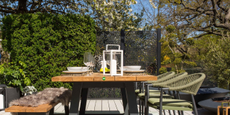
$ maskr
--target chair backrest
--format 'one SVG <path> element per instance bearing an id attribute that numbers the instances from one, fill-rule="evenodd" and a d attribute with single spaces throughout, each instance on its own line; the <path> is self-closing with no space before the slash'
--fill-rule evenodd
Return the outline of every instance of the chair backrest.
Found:
<path id="1" fill-rule="evenodd" d="M 193 74 L 187 75 L 183 77 L 177 77 L 176 79 L 172 79 L 174 80 L 169 84 L 166 86 L 170 89 L 168 90 L 172 90 L 181 91 L 182 92 L 191 94 L 196 95 L 205 78 L 205 74 L 203 73 L 197 73 Z"/>
<path id="2" fill-rule="evenodd" d="M 187 72 L 184 72 L 176 74 L 172 75 L 169 75 L 164 77 L 160 79 L 159 79 L 157 83 L 153 83 L 153 87 L 154 86 L 164 87 L 167 86 L 168 83 L 172 83 L 169 81 L 173 81 L 172 80 L 177 78 L 178 77 L 182 77 L 188 75 L 188 73 Z"/>
<path id="3" fill-rule="evenodd" d="M 175 74 L 175 72 L 171 71 L 169 72 L 168 72 L 161 74 L 157 76 L 157 81 L 158 81 L 163 78 L 167 76 L 171 76 Z"/>

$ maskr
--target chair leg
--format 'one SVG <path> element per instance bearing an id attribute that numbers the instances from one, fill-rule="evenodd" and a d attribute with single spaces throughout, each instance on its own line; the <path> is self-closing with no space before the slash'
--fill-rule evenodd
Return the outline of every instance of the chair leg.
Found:
<path id="1" fill-rule="evenodd" d="M 146 85 L 145 90 L 145 97 L 144 101 L 145 103 L 144 102 L 145 110 L 145 115 L 148 115 L 149 113 L 149 107 L 147 103 L 148 102 L 149 94 L 148 95 L 149 91 L 149 87 L 150 86 Z"/>
<path id="2" fill-rule="evenodd" d="M 149 106 L 147 104 L 145 107 L 145 112 L 144 110 L 145 114 L 145 115 L 149 115 Z"/>
<path id="3" fill-rule="evenodd" d="M 195 96 L 191 94 L 192 102 L 195 115 L 198 115 L 197 109 L 194 97 Z"/>
<path id="4" fill-rule="evenodd" d="M 141 82 L 141 87 L 142 91 L 140 92 L 144 93 L 144 88 L 145 90 L 144 84 L 145 86 L 144 82 Z"/>
<path id="5" fill-rule="evenodd" d="M 142 107 L 142 115 L 144 115 L 144 101 L 141 101 Z"/>
<path id="6" fill-rule="evenodd" d="M 174 99 L 178 99 L 178 96 L 174 90 L 173 93 Z M 178 115 L 182 115 L 181 114 L 180 112 L 182 112 L 178 110 L 177 113 L 178 111 Z M 175 109 L 174 111 L 173 109 L 174 115 L 176 115 Z"/>
<path id="7" fill-rule="evenodd" d="M 159 115 L 162 115 L 162 103 L 163 93 L 163 89 L 161 88 L 160 92 L 161 90 L 160 95 L 160 110 Z"/>
<path id="8" fill-rule="evenodd" d="M 137 84 L 139 83 L 135 82 L 134 85 L 135 89 L 137 89 Z"/>
<path id="9" fill-rule="evenodd" d="M 172 95 L 175 96 L 172 94 L 171 91 L 168 90 L 169 94 L 170 95 Z M 175 115 L 175 110 L 173 110 L 173 114 Z M 169 114 L 171 115 L 171 113 Z M 175 98 L 176 97 L 174 97 L 174 98 Z"/>
<path id="10" fill-rule="evenodd" d="M 139 114 L 141 115 L 142 109 L 142 103 L 140 99 L 140 96 L 139 99 Z"/>
<path id="11" fill-rule="evenodd" d="M 177 98 L 180 99 L 179 91 L 175 92 L 177 93 Z M 183 111 L 177 111 L 180 112 L 179 115 L 183 115 Z"/>

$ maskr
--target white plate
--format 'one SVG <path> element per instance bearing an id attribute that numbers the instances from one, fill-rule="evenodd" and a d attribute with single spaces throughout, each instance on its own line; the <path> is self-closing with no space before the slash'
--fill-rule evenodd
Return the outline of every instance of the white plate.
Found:
<path id="1" fill-rule="evenodd" d="M 77 71 L 88 70 L 88 67 L 67 67 L 67 70 L 70 71 Z"/>
<path id="2" fill-rule="evenodd" d="M 144 72 L 146 70 L 124 70 L 124 72 Z"/>
<path id="3" fill-rule="evenodd" d="M 61 71 L 64 73 L 84 73 L 88 71 L 89 70 L 82 70 L 78 71 Z"/>
<path id="4" fill-rule="evenodd" d="M 123 69 L 126 70 L 140 70 L 141 68 L 141 66 L 137 65 L 134 65 L 130 66 L 123 66 Z"/>

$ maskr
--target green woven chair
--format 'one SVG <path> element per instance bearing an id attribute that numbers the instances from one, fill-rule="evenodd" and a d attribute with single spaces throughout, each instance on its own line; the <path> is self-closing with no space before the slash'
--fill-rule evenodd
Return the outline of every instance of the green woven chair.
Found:
<path id="1" fill-rule="evenodd" d="M 195 115 L 199 115 L 198 114 L 194 98 L 194 94 L 195 95 L 202 84 L 205 78 L 205 74 L 201 73 L 190 74 L 192 75 L 181 76 L 177 77 L 168 81 L 161 86 L 159 83 L 158 86 L 164 87 L 166 88 L 161 88 L 161 91 L 160 98 L 149 98 L 149 92 L 148 94 L 149 88 L 149 86 L 153 86 L 155 84 L 146 84 L 145 88 L 146 92 L 145 99 L 145 114 L 148 115 L 149 113 L 148 108 L 149 106 L 155 108 L 159 109 L 159 115 L 162 115 L 162 110 L 179 110 L 179 112 L 182 111 L 186 110 L 187 111 L 194 111 Z M 163 90 L 167 90 L 187 93 L 191 94 L 192 102 L 189 102 L 185 100 L 178 99 L 174 99 L 164 98 L 163 94 Z"/>
<path id="2" fill-rule="evenodd" d="M 181 73 L 172 75 L 164 77 L 165 78 L 163 78 L 159 80 L 161 81 L 152 83 L 152 86 L 155 87 L 166 87 L 170 82 L 171 81 L 176 81 L 178 76 L 179 77 L 187 76 L 189 74 L 187 72 L 183 72 Z M 158 95 L 160 98 L 160 91 L 158 90 L 149 90 L 149 97 L 153 97 L 151 96 L 152 94 L 153 96 L 154 97 Z M 143 97 L 144 99 L 145 93 L 140 93 L 139 92 L 138 97 L 142 98 Z M 165 95 L 166 97 L 168 96 L 166 95 Z"/>
<path id="3" fill-rule="evenodd" d="M 163 77 L 158 81 L 160 82 L 154 82 L 153 85 L 154 87 L 158 87 L 159 86 L 154 84 L 157 84 L 166 85 L 168 81 L 169 82 L 171 80 L 172 80 L 180 76 L 180 77 L 188 75 L 188 73 L 186 72 L 181 73 L 172 75 L 170 75 Z M 160 98 L 160 91 L 158 90 L 150 90 L 149 93 L 149 98 Z M 142 106 L 139 107 L 139 110 L 142 111 L 143 111 L 143 106 L 144 102 L 143 104 L 145 97 L 145 93 L 139 93 L 138 95 L 139 99 L 139 103 L 143 102 L 142 103 Z M 167 94 L 163 94 L 163 98 L 174 98 L 174 96 Z"/>
<path id="4" fill-rule="evenodd" d="M 153 81 L 141 82 L 142 87 L 140 87 L 140 88 L 135 90 L 136 95 L 137 94 L 145 91 L 141 89 L 144 89 L 144 83 L 156 83 L 161 82 L 168 78 L 170 78 L 173 74 L 174 76 L 175 72 L 167 72 L 162 74 L 161 74 L 157 76 L 157 80 L 155 81 Z M 151 93 L 153 91 L 154 92 L 157 90 L 150 90 Z"/>
<path id="5" fill-rule="evenodd" d="M 189 74 L 186 72 L 181 73 L 177 74 L 174 73 L 176 72 L 170 72 L 174 74 L 170 74 L 163 77 L 161 75 L 161 79 L 159 79 L 159 82 L 152 82 L 152 84 L 164 84 L 164 83 L 169 81 L 179 76 L 184 76 Z M 143 92 L 144 93 L 139 93 L 138 96 L 139 98 L 139 102 L 141 106 L 139 108 L 140 112 L 141 110 L 143 115 L 143 108 L 144 102 L 143 104 L 145 97 L 145 93 Z M 149 93 L 149 97 L 154 98 L 160 98 L 160 91 L 158 90 L 150 90 Z M 164 94 L 163 97 L 166 98 L 172 98 L 175 96 L 167 95 L 169 94 Z M 146 82 L 144 83 L 150 83 L 148 82 L 150 81 Z M 158 86 L 156 85 L 155 85 L 153 86 Z"/>
<path id="6" fill-rule="evenodd" d="M 140 85 L 139 89 L 136 89 L 135 92 L 138 96 L 139 93 L 144 93 L 144 84 L 147 83 L 157 83 L 158 81 L 161 82 L 161 79 L 166 77 L 169 76 L 169 77 L 175 74 L 175 72 L 168 72 L 161 74 L 157 76 L 157 80 L 155 81 L 141 82 L 140 83 L 141 87 Z M 149 90 L 149 92 L 156 93 L 160 93 L 160 91 L 158 90 Z M 141 104 L 141 100 L 139 97 L 139 109 L 141 112 L 141 108 L 143 108 L 143 106 L 142 107 L 140 106 Z M 143 103 L 142 104 L 143 105 Z"/>

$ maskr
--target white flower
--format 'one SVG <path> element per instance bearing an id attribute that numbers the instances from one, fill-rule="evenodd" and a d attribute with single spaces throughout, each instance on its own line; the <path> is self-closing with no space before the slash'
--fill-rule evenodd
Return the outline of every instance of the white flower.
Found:
<path id="1" fill-rule="evenodd" d="M 149 1 L 152 6 L 152 7 L 156 9 L 157 8 L 153 2 L 151 1 L 153 0 L 149 0 Z"/>
<path id="2" fill-rule="evenodd" d="M 128 8 L 129 12 L 133 12 L 132 11 L 131 7 L 129 10 Z"/>
<path id="3" fill-rule="evenodd" d="M 111 1 L 107 4 L 109 5 L 113 5 L 113 2 Z"/>
<path id="4" fill-rule="evenodd" d="M 138 18 L 134 15 L 133 18 L 136 19 Z"/>

